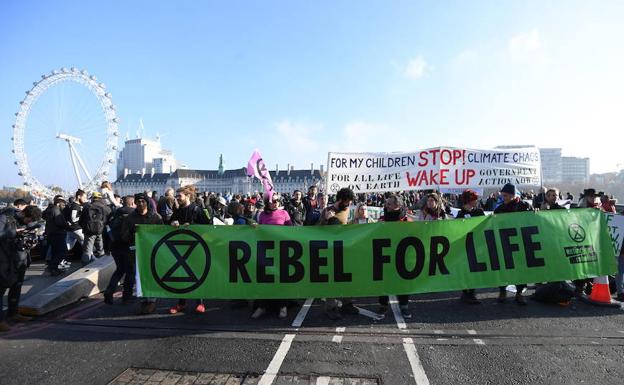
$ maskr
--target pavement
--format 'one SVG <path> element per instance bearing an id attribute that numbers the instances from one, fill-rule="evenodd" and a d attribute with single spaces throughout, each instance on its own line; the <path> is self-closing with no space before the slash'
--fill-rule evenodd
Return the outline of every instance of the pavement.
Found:
<path id="1" fill-rule="evenodd" d="M 137 316 L 138 303 L 123 305 L 118 296 L 114 305 L 105 305 L 100 294 L 25 324 L 20 324 L 0 336 L 0 381 L 3 385 L 18 384 L 288 384 L 525 384 L 546 383 L 550 384 L 621 383 L 624 376 L 624 311 L 619 308 L 601 308 L 574 300 L 567 308 L 529 301 L 529 306 L 520 307 L 511 301 L 505 304 L 496 303 L 497 290 L 481 291 L 482 305 L 467 305 L 459 302 L 459 292 L 411 296 L 412 319 L 403 319 L 395 304 L 380 320 L 376 298 L 357 298 L 354 304 L 362 309 L 360 315 L 345 316 L 342 320 L 331 321 L 323 314 L 323 299 L 299 300 L 289 308 L 289 317 L 283 320 L 272 314 L 258 320 L 250 320 L 251 306 L 240 307 L 229 301 L 207 300 L 205 314 L 168 314 L 167 309 L 176 301 L 159 299 L 156 314 Z M 33 284 L 28 293 L 40 286 Z"/>

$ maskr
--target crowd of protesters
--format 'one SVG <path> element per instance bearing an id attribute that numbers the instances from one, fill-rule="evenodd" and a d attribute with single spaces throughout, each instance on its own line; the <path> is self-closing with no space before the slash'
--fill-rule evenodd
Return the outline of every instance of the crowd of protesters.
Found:
<path id="1" fill-rule="evenodd" d="M 335 195 L 327 196 L 312 185 L 305 193 L 297 190 L 290 194 L 274 194 L 269 198 L 261 193 L 247 194 L 221 194 L 206 192 L 197 192 L 193 186 L 166 190 L 162 196 L 155 191 L 120 197 L 114 193 L 110 182 L 103 182 L 100 190 L 89 195 L 80 189 L 68 201 L 62 196 L 56 196 L 43 212 L 21 200 L 16 201 L 13 209 L 0 213 L 0 242 L 3 246 L 0 265 L 10 253 L 19 254 L 21 262 L 11 278 L 0 275 L 0 295 L 9 289 L 9 308 L 7 314 L 0 312 L 0 331 L 8 330 L 7 318 L 13 322 L 23 322 L 29 318 L 17 314 L 21 284 L 30 259 L 29 249 L 19 250 L 14 247 L 15 241 L 28 225 L 41 219 L 45 220 L 45 242 L 44 253 L 49 275 L 60 275 L 69 267 L 67 256 L 77 243 L 81 246 L 81 261 L 84 267 L 110 252 L 117 267 L 104 293 L 104 303 L 113 304 L 113 295 L 123 278 L 122 303 L 132 302 L 135 283 L 135 237 L 136 225 L 167 224 L 175 227 L 192 224 L 274 225 L 291 226 L 366 224 L 375 221 L 368 216 L 367 207 L 378 207 L 383 213 L 378 220 L 388 222 L 431 221 L 482 216 L 487 212 L 502 213 L 582 207 L 589 207 L 615 213 L 615 200 L 603 193 L 590 189 L 585 190 L 577 203 L 569 192 L 563 195 L 555 188 L 544 188 L 537 194 L 531 191 L 522 193 L 509 183 L 498 191 L 483 198 L 471 189 L 459 194 L 440 194 L 435 191 L 416 191 L 376 194 L 355 194 L 349 189 L 342 189 Z M 257 319 L 273 311 L 281 318 L 287 318 L 289 300 L 253 300 L 251 317 Z M 358 310 L 350 298 L 326 298 L 325 311 L 329 319 L 336 320 L 347 314 L 357 314 Z M 620 261 L 616 279 L 618 300 L 624 300 L 624 262 Z M 140 313 L 147 314 L 156 311 L 156 298 L 141 298 Z M 461 292 L 460 301 L 469 304 L 480 304 L 476 291 L 472 289 Z M 409 295 L 398 295 L 399 308 L 404 318 L 410 318 Z M 527 285 L 519 284 L 515 286 L 515 302 L 523 306 L 527 304 L 523 295 Z M 188 300 L 181 299 L 168 312 L 172 314 L 187 311 Z M 386 314 L 390 298 L 382 295 L 379 299 L 379 314 Z M 192 298 L 195 313 L 206 312 L 203 299 Z M 588 280 L 574 281 L 576 293 L 580 294 L 587 289 Z M 499 287 L 498 302 L 506 302 L 507 287 Z M 234 300 L 235 304 L 247 306 L 247 300 Z M 349 219 L 349 210 L 353 205 L 353 218 Z"/>

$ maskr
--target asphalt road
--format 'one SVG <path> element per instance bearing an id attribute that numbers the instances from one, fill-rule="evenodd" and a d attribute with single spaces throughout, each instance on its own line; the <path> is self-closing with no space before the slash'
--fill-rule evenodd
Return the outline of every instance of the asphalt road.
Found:
<path id="1" fill-rule="evenodd" d="M 191 383 L 201 373 L 220 373 L 225 380 L 205 383 L 224 384 L 270 383 L 279 384 L 317 383 L 440 384 L 615 384 L 624 382 L 624 311 L 618 308 L 602 308 L 575 301 L 567 307 L 551 306 L 529 301 L 529 306 L 521 307 L 513 303 L 499 304 L 495 301 L 496 291 L 480 294 L 484 300 L 481 305 L 465 305 L 459 302 L 457 292 L 413 296 L 410 303 L 413 318 L 402 320 L 390 310 L 383 319 L 374 320 L 366 310 L 377 311 L 376 298 L 357 299 L 355 303 L 368 315 L 345 316 L 341 321 L 330 321 L 323 315 L 323 300 L 301 301 L 289 309 L 289 318 L 283 321 L 272 315 L 259 320 L 249 320 L 250 308 L 233 308 L 229 301 L 208 301 L 206 314 L 200 315 L 188 314 L 169 315 L 166 311 L 173 301 L 160 301 L 157 313 L 149 316 L 136 316 L 137 304 L 107 306 L 97 296 L 3 334 L 0 338 L 0 380 L 1 384 L 108 384 L 117 378 L 117 383 L 130 384 Z M 151 369 L 144 377 L 175 371 L 178 382 L 125 380 L 129 368 Z"/>

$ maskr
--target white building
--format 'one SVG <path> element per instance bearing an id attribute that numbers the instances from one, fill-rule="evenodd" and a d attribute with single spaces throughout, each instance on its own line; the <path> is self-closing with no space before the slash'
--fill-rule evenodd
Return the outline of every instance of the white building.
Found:
<path id="1" fill-rule="evenodd" d="M 141 138 L 126 140 L 122 151 L 120 151 L 117 162 L 117 178 L 121 178 L 126 173 L 151 173 L 154 167 L 154 172 L 167 173 L 174 171 L 179 167 L 172 152 L 167 150 L 163 150 L 161 146 L 160 140 L 157 136 L 156 140 Z"/>
<path id="2" fill-rule="evenodd" d="M 169 186 L 175 189 L 188 185 L 195 185 L 199 192 L 212 192 L 224 194 L 229 193 L 234 194 L 238 193 L 247 194 L 257 191 L 263 191 L 263 187 L 258 179 L 247 176 L 245 167 L 231 170 L 202 170 L 178 169 L 172 173 L 141 172 L 122 175 L 114 184 L 115 193 L 124 196 L 146 191 L 156 191 L 161 195 Z M 295 170 L 291 167 L 285 170 L 270 171 L 275 190 L 281 193 L 291 193 L 297 189 L 305 193 L 310 186 L 315 185 L 321 187 L 323 168 L 314 170 L 313 165 L 310 170 Z"/>
<path id="3" fill-rule="evenodd" d="M 540 154 L 542 170 L 542 179 L 544 184 L 558 183 L 562 182 L 562 148 L 539 148 Z"/>
<path id="4" fill-rule="evenodd" d="M 589 172 L 590 162 L 589 158 L 569 157 L 562 157 L 562 179 L 566 182 L 580 182 L 587 183 L 589 180 Z"/>

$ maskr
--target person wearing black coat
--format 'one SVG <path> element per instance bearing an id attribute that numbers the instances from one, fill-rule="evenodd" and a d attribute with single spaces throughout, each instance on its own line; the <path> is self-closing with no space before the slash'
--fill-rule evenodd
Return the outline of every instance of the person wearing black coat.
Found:
<path id="1" fill-rule="evenodd" d="M 66 236 L 69 226 L 63 213 L 66 203 L 65 199 L 60 195 L 56 195 L 53 200 L 53 205 L 47 208 L 44 213 L 44 218 L 46 222 L 45 228 L 45 232 L 48 243 L 51 250 L 51 256 L 47 264 L 46 270 L 50 275 L 55 276 L 62 274 L 62 272 L 58 267 L 61 261 L 65 258 L 67 253 Z"/>
<path id="2" fill-rule="evenodd" d="M 462 206 L 455 219 L 464 219 L 474 217 L 484 216 L 485 214 L 483 210 L 478 207 L 478 194 L 472 190 L 465 190 L 460 197 L 460 201 L 462 202 Z M 462 291 L 462 294 L 460 298 L 461 301 L 468 304 L 480 304 L 481 302 L 477 299 L 475 289 L 467 289 Z"/>
<path id="3" fill-rule="evenodd" d="M 504 185 L 500 192 L 503 198 L 503 203 L 494 210 L 495 214 L 529 211 L 533 211 L 532 206 L 520 199 L 516 193 L 516 188 L 513 184 L 509 183 Z M 526 284 L 515 285 L 516 289 L 516 293 L 515 300 L 518 305 L 527 305 L 526 301 L 522 295 L 522 291 L 526 288 Z M 502 303 L 506 302 L 506 286 L 501 286 L 499 289 L 498 303 Z"/>

